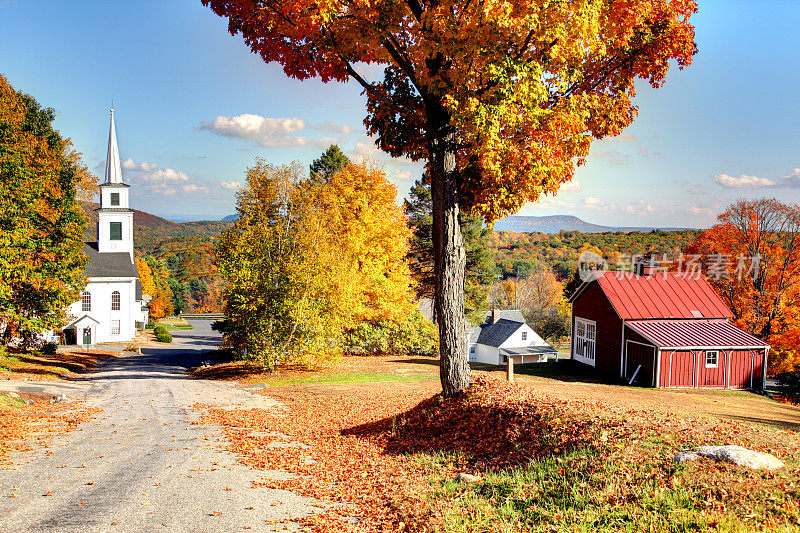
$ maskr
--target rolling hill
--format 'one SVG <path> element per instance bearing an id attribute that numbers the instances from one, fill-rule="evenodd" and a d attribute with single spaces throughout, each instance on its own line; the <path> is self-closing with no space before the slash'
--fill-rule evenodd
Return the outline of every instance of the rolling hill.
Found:
<path id="1" fill-rule="evenodd" d="M 562 231 L 579 231 L 585 233 L 624 232 L 631 232 L 636 231 L 647 232 L 655 230 L 672 231 L 678 231 L 695 228 L 638 227 L 616 227 L 599 225 L 587 222 L 575 216 L 569 215 L 529 216 L 512 215 L 498 220 L 493 227 L 497 231 L 532 232 L 539 232 L 549 234 L 558 233 Z"/>

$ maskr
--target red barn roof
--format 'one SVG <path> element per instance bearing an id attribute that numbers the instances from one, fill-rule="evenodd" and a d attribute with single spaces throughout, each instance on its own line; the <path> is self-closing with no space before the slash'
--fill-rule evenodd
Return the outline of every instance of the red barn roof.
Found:
<path id="1" fill-rule="evenodd" d="M 726 321 L 686 320 L 647 320 L 628 322 L 626 325 L 660 348 L 767 348 L 768 344 Z"/>
<path id="2" fill-rule="evenodd" d="M 597 282 L 621 319 L 628 320 L 655 319 L 726 319 L 734 317 L 732 313 L 707 281 L 696 273 L 672 273 L 661 272 L 650 275 L 639 275 L 628 272 L 599 271 L 594 273 L 592 278 L 583 284 L 569 300 L 574 301 L 591 282 Z"/>

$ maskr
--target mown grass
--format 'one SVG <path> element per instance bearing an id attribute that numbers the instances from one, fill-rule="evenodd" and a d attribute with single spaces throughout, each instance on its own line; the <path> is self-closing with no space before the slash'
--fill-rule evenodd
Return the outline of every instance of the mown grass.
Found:
<path id="1" fill-rule="evenodd" d="M 0 349 L 0 375 L 14 379 L 20 379 L 25 378 L 37 380 L 46 380 L 61 379 L 73 373 L 79 373 L 95 366 L 99 361 L 113 354 L 95 350 L 91 352 L 85 351 L 60 352 L 56 354 L 44 354 L 37 352 L 11 352 L 7 350 Z"/>
<path id="2" fill-rule="evenodd" d="M 19 408 L 23 406 L 27 405 L 25 401 L 19 398 L 15 398 L 11 397 L 6 394 L 0 393 L 0 406 L 14 408 Z"/>
<path id="3" fill-rule="evenodd" d="M 450 470 L 450 464 L 460 462 L 460 457 L 443 454 L 422 457 L 421 461 L 431 475 L 429 480 L 434 490 L 429 496 L 432 500 L 447 502 L 441 530 L 450 533 L 474 532 L 637 531 L 681 532 L 718 531 L 740 532 L 763 531 L 800 531 L 798 508 L 799 469 L 793 460 L 777 472 L 757 472 L 727 464 L 707 460 L 681 465 L 671 461 L 675 449 L 658 437 L 628 443 L 636 450 L 620 450 L 619 445 L 582 447 L 563 454 L 534 459 L 522 467 L 482 474 L 479 482 L 469 483 L 439 474 Z"/>
<path id="4" fill-rule="evenodd" d="M 193 328 L 189 322 L 186 319 L 178 317 L 172 317 L 168 318 L 162 318 L 156 323 L 164 327 L 169 331 L 180 330 L 193 330 Z"/>

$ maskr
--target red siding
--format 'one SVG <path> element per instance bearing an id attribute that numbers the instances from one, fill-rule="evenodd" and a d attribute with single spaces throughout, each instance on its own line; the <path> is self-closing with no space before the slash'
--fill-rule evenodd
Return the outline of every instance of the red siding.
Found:
<path id="1" fill-rule="evenodd" d="M 665 387 L 689 387 L 710 388 L 751 389 L 751 373 L 752 375 L 752 389 L 761 389 L 763 381 L 762 372 L 764 352 L 763 348 L 755 350 L 719 350 L 718 363 L 717 368 L 705 368 L 706 355 L 704 350 L 664 350 L 661 355 L 660 386 Z"/>
<path id="2" fill-rule="evenodd" d="M 610 303 L 597 283 L 591 283 L 573 304 L 572 317 L 572 333 L 574 338 L 575 324 L 575 317 L 596 321 L 596 363 L 595 367 L 600 374 L 607 378 L 618 378 L 620 371 L 620 358 L 622 323 Z"/>

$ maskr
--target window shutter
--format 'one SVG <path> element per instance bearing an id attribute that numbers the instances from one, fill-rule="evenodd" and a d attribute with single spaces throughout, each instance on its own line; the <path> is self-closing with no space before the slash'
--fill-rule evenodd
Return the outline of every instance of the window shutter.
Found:
<path id="1" fill-rule="evenodd" d="M 110 202 L 112 206 L 119 206 L 120 204 L 120 194 L 118 193 L 110 193 Z"/>
<path id="2" fill-rule="evenodd" d="M 110 222 L 110 240 L 122 240 L 122 222 Z"/>

